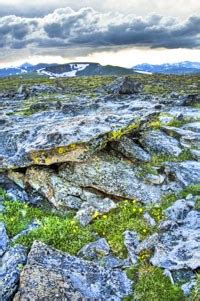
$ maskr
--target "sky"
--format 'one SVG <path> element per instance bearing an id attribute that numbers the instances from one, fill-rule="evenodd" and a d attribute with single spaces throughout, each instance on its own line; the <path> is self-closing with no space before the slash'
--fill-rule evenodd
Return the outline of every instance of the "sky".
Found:
<path id="1" fill-rule="evenodd" d="M 16 66 L 26 62 L 35 64 L 40 62 L 53 63 L 65 63 L 78 61 L 91 62 L 98 62 L 102 64 L 108 64 L 131 67 L 137 64 L 146 63 L 157 64 L 178 62 L 187 60 L 200 62 L 200 0 L 194 0 L 99 0 L 84 0 L 80 1 L 62 0 L 36 0 L 32 1 L 22 0 L 0 0 L 0 67 Z"/>

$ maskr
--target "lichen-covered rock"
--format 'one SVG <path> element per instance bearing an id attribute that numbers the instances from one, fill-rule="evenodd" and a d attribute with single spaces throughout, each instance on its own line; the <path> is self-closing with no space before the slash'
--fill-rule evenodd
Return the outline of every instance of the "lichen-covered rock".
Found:
<path id="1" fill-rule="evenodd" d="M 71 183 L 75 183 L 81 187 L 93 188 L 104 193 L 108 195 L 112 195 L 116 197 L 132 199 L 137 199 L 144 203 L 156 202 L 160 200 L 160 198 L 163 193 L 161 190 L 160 186 L 148 184 L 138 177 L 138 170 L 136 166 L 130 162 L 123 160 L 118 159 L 118 158 L 103 152 L 97 156 L 92 157 L 91 159 L 86 162 L 77 164 L 65 164 L 61 166 L 59 174 L 61 178 L 66 180 Z"/>
<path id="2" fill-rule="evenodd" d="M 139 237 L 137 233 L 132 231 L 125 231 L 124 235 L 125 237 L 124 243 L 128 251 L 128 253 L 132 262 L 132 264 L 136 264 L 137 262 L 136 250 L 140 242 L 140 241 Z"/>
<path id="3" fill-rule="evenodd" d="M 161 131 L 157 131 L 153 130 L 155 131 L 148 131 L 144 134 L 140 140 L 140 141 L 143 146 L 143 147 L 152 152 L 173 156 L 177 157 L 178 156 L 181 154 L 182 150 L 179 143 L 176 139 L 165 134 L 165 133 Z"/>
<path id="4" fill-rule="evenodd" d="M 151 115 L 154 111 L 155 104 L 150 102 L 133 99 L 127 103 L 126 99 L 120 101 L 112 99 L 108 101 L 102 97 L 101 101 L 92 101 L 85 99 L 83 100 L 79 99 L 73 102 L 67 104 L 68 108 L 65 112 L 56 110 L 46 111 L 31 115 L 27 117 L 9 116 L 9 123 L 3 124 L 0 134 L 0 169 L 9 169 L 34 165 L 50 165 L 56 163 L 71 161 L 79 162 L 85 160 L 97 150 L 103 148 L 108 141 L 112 141 L 117 139 L 137 128 L 140 119 L 144 119 Z"/>
<path id="5" fill-rule="evenodd" d="M 26 175 L 24 181 L 30 185 L 34 189 L 42 194 L 55 208 L 60 209 L 78 209 L 81 207 L 82 201 L 80 197 L 82 193 L 82 189 L 78 187 L 72 185 L 68 182 L 57 176 L 55 172 L 49 168 L 33 167 L 28 169 L 27 170 Z"/>
<path id="6" fill-rule="evenodd" d="M 17 289 L 22 268 L 26 261 L 27 256 L 25 248 L 19 245 L 9 248 L 6 252 L 1 259 L 0 276 L 0 300 L 5 301 L 10 301 Z"/>
<path id="7" fill-rule="evenodd" d="M 89 300 L 109 300 L 118 301 L 122 299 L 131 292 L 131 281 L 127 278 L 126 274 L 119 269 L 115 269 L 103 268 L 96 263 L 83 260 L 55 250 L 39 242 L 35 242 L 33 245 L 28 257 L 28 261 L 20 277 L 20 288 L 13 301 L 15 301 L 32 300 Z"/>
<path id="8" fill-rule="evenodd" d="M 126 137 L 124 137 L 118 141 L 112 142 L 111 147 L 112 145 L 112 148 L 123 154 L 126 157 L 134 161 L 136 161 L 147 162 L 151 160 L 151 156 L 137 144 L 131 139 Z"/>
<path id="9" fill-rule="evenodd" d="M 182 221 L 180 225 L 172 229 L 168 229 L 160 234 L 158 243 L 155 246 L 155 252 L 152 258 L 151 257 L 151 262 L 153 265 L 168 269 L 169 270 L 190 269 L 194 270 L 200 267 L 200 243 L 199 239 L 200 221 L 200 212 L 192 210 L 186 216 Z M 180 208 L 180 209 L 182 213 L 182 209 Z"/>
<path id="10" fill-rule="evenodd" d="M 192 201 L 190 201 L 182 199 L 183 200 L 178 200 L 171 206 L 165 210 L 165 216 L 170 220 L 177 222 L 182 222 L 192 208 L 194 208 L 195 203 Z"/>

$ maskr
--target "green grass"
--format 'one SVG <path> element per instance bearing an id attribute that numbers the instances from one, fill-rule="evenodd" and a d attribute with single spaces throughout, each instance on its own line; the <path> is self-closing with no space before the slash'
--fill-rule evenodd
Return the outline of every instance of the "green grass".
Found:
<path id="1" fill-rule="evenodd" d="M 140 166 L 140 170 L 138 174 L 140 177 L 144 177 L 146 174 L 150 174 L 157 175 L 158 173 L 159 172 L 155 169 L 158 168 L 162 168 L 164 162 L 180 162 L 190 160 L 194 160 L 194 158 L 190 151 L 191 150 L 183 150 L 179 156 L 177 157 L 169 155 L 161 154 L 157 154 L 153 153 L 152 156 L 151 161 L 149 162 L 140 163 L 139 168 Z"/>
<path id="2" fill-rule="evenodd" d="M 93 221 L 90 227 L 91 227 L 92 231 L 96 232 L 100 236 L 106 238 L 114 254 L 120 257 L 127 257 L 127 252 L 126 248 L 124 244 L 124 236 L 123 234 L 126 230 L 135 231 L 143 238 L 153 233 L 153 229 L 147 224 L 143 218 L 144 208 L 139 202 L 135 201 L 129 201 L 127 200 L 120 203 L 117 209 L 113 210 L 109 213 L 100 217 Z"/>
<path id="3" fill-rule="evenodd" d="M 156 231 L 157 227 L 151 227 L 144 221 L 143 215 L 146 210 L 159 223 L 164 217 L 164 210 L 172 204 L 177 198 L 184 197 L 191 193 L 198 196 L 200 193 L 200 185 L 191 185 L 176 194 L 169 194 L 164 196 L 160 204 L 153 205 L 145 207 L 135 200 L 126 200 L 119 203 L 117 208 L 104 215 L 100 215 L 97 211 L 93 217 L 93 221 L 90 225 L 83 227 L 74 219 L 74 215 L 71 213 L 61 216 L 48 210 L 33 207 L 18 201 L 14 202 L 8 199 L 4 191 L 0 189 L 0 197 L 4 198 L 5 213 L 0 214 L 0 220 L 5 223 L 9 237 L 13 237 L 28 226 L 34 219 L 41 223 L 40 227 L 19 238 L 15 243 L 20 243 L 30 248 L 34 240 L 39 240 L 62 251 L 75 255 L 84 245 L 97 239 L 97 237 L 104 237 L 108 242 L 114 255 L 123 258 L 127 258 L 127 251 L 124 242 L 124 231 L 128 230 L 137 232 L 142 240 Z M 138 301 L 148 300 L 149 301 L 196 301 L 198 296 L 199 282 L 199 276 L 197 286 L 193 291 L 189 298 L 185 299 L 179 287 L 171 284 L 170 279 L 163 275 L 163 270 L 149 264 L 150 251 L 146 250 L 140 253 L 138 265 L 131 267 L 127 272 L 128 276 L 134 281 L 134 294 L 123 299 L 127 301 L 133 300 Z"/>
<path id="4" fill-rule="evenodd" d="M 142 301 L 146 300 L 151 301 L 181 301 L 185 299 L 181 290 L 177 285 L 173 285 L 168 277 L 165 276 L 162 269 L 143 262 L 138 266 L 133 268 L 128 272 L 128 276 L 135 281 L 134 290 L 134 294 L 124 299 L 124 301 Z"/>
<path id="5" fill-rule="evenodd" d="M 94 235 L 90 232 L 88 228 L 81 227 L 78 222 L 74 220 L 72 214 L 69 214 L 65 216 L 59 216 L 50 212 L 28 206 L 27 204 L 16 201 L 16 202 L 5 200 L 4 204 L 6 212 L 4 214 L 0 214 L 0 220 L 4 222 L 6 226 L 7 232 L 10 238 L 14 236 L 26 228 L 33 220 L 37 220 L 41 225 L 40 227 L 32 231 L 27 235 L 20 237 L 16 242 L 24 245 L 30 248 L 34 240 L 39 240 L 62 251 L 68 252 L 71 254 L 76 254 L 78 250 L 86 244 L 94 240 Z"/>

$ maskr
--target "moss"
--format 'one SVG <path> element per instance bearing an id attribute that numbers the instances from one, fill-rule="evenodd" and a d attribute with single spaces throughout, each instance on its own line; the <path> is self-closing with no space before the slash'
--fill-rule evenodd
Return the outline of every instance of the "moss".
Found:
<path id="1" fill-rule="evenodd" d="M 196 185 L 192 185 L 188 186 L 182 190 L 179 194 L 179 197 L 184 198 L 186 198 L 188 194 L 191 194 L 195 196 L 200 196 L 200 184 Z"/>
<path id="2" fill-rule="evenodd" d="M 34 151 L 29 154 L 29 158 L 33 161 L 33 163 L 37 165 L 41 165 L 45 164 L 46 165 L 50 165 L 54 163 L 59 162 L 63 156 L 66 156 L 71 153 L 72 157 L 75 151 L 82 153 L 88 150 L 89 150 L 88 146 L 82 143 L 76 143 L 78 144 L 73 143 L 67 146 L 60 146 L 53 149 L 48 150 Z"/>
<path id="3" fill-rule="evenodd" d="M 110 141 L 114 141 L 119 140 L 122 136 L 130 134 L 131 132 L 138 129 L 140 125 L 140 121 L 138 119 L 136 122 L 120 129 L 116 130 L 114 130 L 108 133 L 108 137 L 107 140 Z"/>
<path id="4" fill-rule="evenodd" d="M 150 122 L 146 125 L 152 129 L 157 130 L 159 130 L 161 128 L 162 124 L 160 120 L 154 120 Z"/>

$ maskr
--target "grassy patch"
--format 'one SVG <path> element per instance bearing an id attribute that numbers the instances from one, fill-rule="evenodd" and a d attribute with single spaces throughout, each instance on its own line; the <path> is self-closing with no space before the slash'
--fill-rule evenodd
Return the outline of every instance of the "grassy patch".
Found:
<path id="1" fill-rule="evenodd" d="M 90 232 L 88 228 L 84 228 L 79 225 L 79 223 L 74 220 L 71 214 L 66 216 L 59 216 L 43 210 L 29 206 L 27 204 L 19 202 L 13 202 L 6 199 L 4 203 L 5 209 L 5 213 L 0 215 L 0 220 L 4 222 L 6 226 L 7 232 L 9 237 L 13 237 L 21 231 L 27 228 L 28 225 L 35 220 L 41 223 L 40 227 L 32 231 L 27 235 L 20 237 L 17 241 L 17 243 L 20 243 L 30 248 L 34 240 L 39 240 L 62 251 L 68 252 L 72 254 L 76 254 L 78 250 L 86 244 L 94 240 L 94 235 Z"/>
<path id="2" fill-rule="evenodd" d="M 149 227 L 143 218 L 144 208 L 141 204 L 136 201 L 128 201 L 128 200 L 120 203 L 117 209 L 113 210 L 108 214 L 101 217 L 97 217 L 94 221 L 91 226 L 92 231 L 96 232 L 100 236 L 106 238 L 114 254 L 121 257 L 126 257 L 127 253 L 126 247 L 124 245 L 124 237 L 123 233 L 127 230 L 136 231 L 143 238 L 153 233 L 153 228 Z"/>
<path id="3" fill-rule="evenodd" d="M 176 285 L 172 285 L 170 279 L 163 274 L 163 270 L 146 263 L 142 263 L 137 267 L 135 267 L 128 271 L 128 276 L 135 280 L 134 290 L 134 294 L 129 297 L 124 299 L 124 301 L 142 301 L 146 300 L 151 301 L 179 301 L 184 300 L 183 294 L 180 288 Z"/>
<path id="4" fill-rule="evenodd" d="M 194 158 L 190 151 L 191 150 L 183 150 L 179 156 L 178 157 L 162 154 L 153 154 L 150 162 L 148 162 L 140 163 L 139 168 L 140 166 L 140 171 L 138 175 L 141 177 L 146 176 L 144 175 L 150 174 L 157 175 L 158 173 L 157 169 L 155 168 L 162 168 L 164 162 L 180 162 L 190 160 L 194 160 Z"/>

